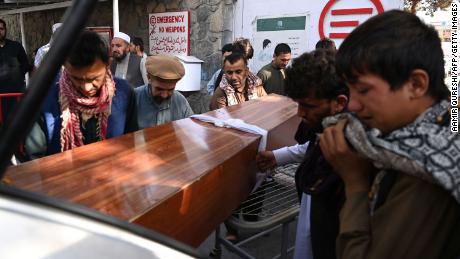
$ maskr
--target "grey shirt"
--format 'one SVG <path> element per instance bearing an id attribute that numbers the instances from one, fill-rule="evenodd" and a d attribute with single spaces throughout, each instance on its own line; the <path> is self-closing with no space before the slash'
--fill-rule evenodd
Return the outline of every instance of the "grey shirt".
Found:
<path id="1" fill-rule="evenodd" d="M 281 95 L 285 95 L 284 87 L 285 77 L 284 73 L 284 69 L 279 69 L 275 66 L 273 62 L 271 63 L 266 65 L 260 69 L 257 75 L 262 81 L 262 83 L 267 94 L 273 93 Z"/>
<path id="2" fill-rule="evenodd" d="M 154 126 L 189 117 L 194 114 L 194 113 L 185 97 L 176 90 L 171 97 L 171 98 L 159 104 L 154 101 L 152 97 L 150 87 L 146 84 L 135 89 L 137 109 L 138 109 L 138 125 L 140 129 Z"/>

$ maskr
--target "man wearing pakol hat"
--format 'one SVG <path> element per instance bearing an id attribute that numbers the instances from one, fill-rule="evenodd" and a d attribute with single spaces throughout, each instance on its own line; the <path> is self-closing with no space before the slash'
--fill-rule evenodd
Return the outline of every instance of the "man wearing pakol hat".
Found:
<path id="1" fill-rule="evenodd" d="M 113 60 L 111 64 L 110 69 L 113 75 L 117 77 L 122 78 L 126 80 L 134 87 L 138 87 L 148 83 L 146 75 L 146 71 L 145 66 L 141 66 L 141 58 L 136 55 L 130 55 L 130 36 L 122 32 L 116 32 L 113 38 L 111 43 Z"/>
<path id="2" fill-rule="evenodd" d="M 52 34 L 49 42 L 38 49 L 35 58 L 34 63 L 34 67 L 37 68 L 39 68 L 38 67 L 42 61 L 45 55 L 49 50 L 51 46 L 53 40 L 57 33 L 56 33 L 59 28 L 61 27 L 62 23 L 56 23 L 52 25 Z"/>
<path id="3" fill-rule="evenodd" d="M 162 55 L 148 57 L 146 63 L 147 74 L 149 83 L 135 89 L 136 98 L 138 113 L 138 124 L 141 129 L 158 125 L 185 118 L 193 115 L 193 111 L 185 97 L 175 89 L 177 82 L 185 75 L 185 69 L 181 62 L 175 57 Z"/>

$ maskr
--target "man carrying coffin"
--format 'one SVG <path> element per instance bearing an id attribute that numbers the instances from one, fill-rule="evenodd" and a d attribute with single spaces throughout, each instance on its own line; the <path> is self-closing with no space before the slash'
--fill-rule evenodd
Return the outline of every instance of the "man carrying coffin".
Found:
<path id="1" fill-rule="evenodd" d="M 147 58 L 146 64 L 148 79 L 149 83 L 135 89 L 138 112 L 138 123 L 140 128 L 150 127 L 189 117 L 194 113 L 185 97 L 179 92 L 175 90 L 176 84 L 185 74 L 185 69 L 181 62 L 175 57 L 163 55 L 152 56 Z"/>
<path id="2" fill-rule="evenodd" d="M 104 42 L 95 32 L 85 31 L 77 40 L 76 45 L 64 64 L 64 68 L 61 73 L 58 81 L 52 85 L 42 107 L 41 118 L 35 125 L 26 141 L 26 150 L 31 159 L 68 150 L 91 143 L 125 134 L 137 130 L 137 117 L 134 92 L 127 82 L 121 79 L 112 77 L 109 67 L 108 49 Z"/>
<path id="3" fill-rule="evenodd" d="M 210 108 L 212 110 L 241 103 L 249 100 L 258 98 L 267 95 L 262 85 L 262 80 L 248 70 L 247 64 L 247 60 L 241 52 L 235 51 L 224 59 L 224 76 L 219 86 L 215 91 L 211 101 Z"/>

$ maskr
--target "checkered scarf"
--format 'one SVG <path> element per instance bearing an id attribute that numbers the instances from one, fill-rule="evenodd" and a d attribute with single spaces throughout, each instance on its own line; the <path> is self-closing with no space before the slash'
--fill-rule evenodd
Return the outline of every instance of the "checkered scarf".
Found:
<path id="1" fill-rule="evenodd" d="M 84 145 L 83 139 L 83 135 L 80 128 L 80 116 L 85 121 L 90 118 L 93 117 L 97 118 L 97 133 L 101 140 L 106 138 L 108 118 L 111 112 L 111 107 L 112 101 L 115 91 L 115 85 L 110 70 L 107 70 L 104 84 L 101 88 L 98 96 L 91 97 L 87 97 L 83 95 L 73 86 L 66 69 L 64 69 L 60 78 L 59 85 L 60 89 L 59 94 L 59 99 L 61 111 L 62 125 L 60 135 L 61 151 L 69 150 Z"/>

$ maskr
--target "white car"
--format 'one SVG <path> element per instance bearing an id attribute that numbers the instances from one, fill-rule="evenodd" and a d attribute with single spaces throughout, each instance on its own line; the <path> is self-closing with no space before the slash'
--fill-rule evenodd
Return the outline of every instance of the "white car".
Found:
<path id="1" fill-rule="evenodd" d="M 0 238 L 0 258 L 4 259 L 33 258 L 86 258 L 110 259 L 119 258 L 134 258 L 138 259 L 149 258 L 201 258 L 194 249 L 169 238 L 141 227 L 100 213 L 86 208 L 37 194 L 23 191 L 3 185 L 0 188 L 0 227 L 2 231 Z"/>

